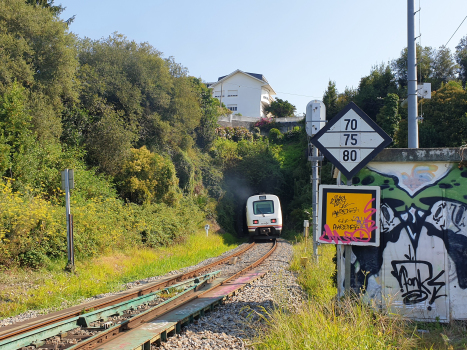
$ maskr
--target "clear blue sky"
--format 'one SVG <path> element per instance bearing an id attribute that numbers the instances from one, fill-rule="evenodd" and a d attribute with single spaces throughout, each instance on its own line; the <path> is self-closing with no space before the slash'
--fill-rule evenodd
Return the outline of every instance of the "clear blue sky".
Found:
<path id="1" fill-rule="evenodd" d="M 407 1 L 343 0 L 298 0 L 280 1 L 236 0 L 232 1 L 144 0 L 125 1 L 119 0 L 55 0 L 67 8 L 61 18 L 77 17 L 69 29 L 79 36 L 99 39 L 118 32 L 137 42 L 147 42 L 163 53 L 164 57 L 173 56 L 177 62 L 188 68 L 190 74 L 210 82 L 237 69 L 250 72 L 263 74 L 277 93 L 277 97 L 287 100 L 297 106 L 297 112 L 304 112 L 307 103 L 313 99 L 321 99 L 330 79 L 335 81 L 340 92 L 347 87 L 357 87 L 361 77 L 369 74 L 372 66 L 390 61 L 399 57 L 402 49 L 407 46 Z M 422 45 L 436 48 L 446 44 L 467 14 L 467 0 L 416 0 L 415 7 L 421 6 L 420 28 Z M 467 19 L 452 38 L 448 46 L 453 53 L 460 39 L 467 34 Z M 418 13 L 416 19 L 416 34 L 420 33 Z"/>

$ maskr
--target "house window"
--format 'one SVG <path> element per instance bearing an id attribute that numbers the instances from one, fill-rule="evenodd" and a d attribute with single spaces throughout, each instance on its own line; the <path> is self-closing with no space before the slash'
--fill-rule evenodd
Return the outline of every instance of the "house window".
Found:
<path id="1" fill-rule="evenodd" d="M 237 97 L 238 95 L 238 90 L 228 90 L 228 97 Z"/>
<path id="2" fill-rule="evenodd" d="M 220 98 L 221 96 L 221 92 L 222 91 L 215 91 L 214 97 L 216 98 Z M 225 96 L 223 95 L 222 95 L 223 98 Z"/>
<path id="3" fill-rule="evenodd" d="M 227 105 L 227 108 L 232 111 L 237 111 L 237 105 L 235 104 L 229 104 L 231 105 Z"/>

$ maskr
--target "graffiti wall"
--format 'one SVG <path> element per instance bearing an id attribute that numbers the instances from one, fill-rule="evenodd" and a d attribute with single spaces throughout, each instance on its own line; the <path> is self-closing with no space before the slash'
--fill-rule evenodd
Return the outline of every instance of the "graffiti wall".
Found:
<path id="1" fill-rule="evenodd" d="M 416 319 L 438 319 L 444 321 L 452 319 L 467 319 L 467 168 L 459 167 L 459 163 L 436 161 L 395 161 L 391 162 L 372 162 L 356 176 L 352 179 L 352 184 L 360 186 L 381 186 L 380 247 L 352 247 L 352 263 L 351 284 L 354 289 L 363 291 L 367 297 L 374 299 Z M 342 279 L 338 283 L 345 283 Z"/>

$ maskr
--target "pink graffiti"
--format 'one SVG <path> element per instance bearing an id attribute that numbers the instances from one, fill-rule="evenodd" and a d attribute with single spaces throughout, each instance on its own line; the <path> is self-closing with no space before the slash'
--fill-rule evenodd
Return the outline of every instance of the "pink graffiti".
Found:
<path id="1" fill-rule="evenodd" d="M 361 227 L 351 232 L 345 230 L 343 236 L 339 235 L 336 230 L 332 230 L 326 223 L 324 226 L 324 230 L 320 240 L 330 243 L 334 242 L 335 244 L 339 244 L 340 241 L 342 245 L 343 244 L 350 244 L 353 242 L 369 242 L 371 238 L 371 233 L 378 228 L 375 225 L 375 221 L 371 219 L 373 215 L 376 211 L 376 209 L 369 207 L 376 198 L 372 198 L 365 206 L 364 213 L 370 213 L 364 220 L 360 222 Z"/>

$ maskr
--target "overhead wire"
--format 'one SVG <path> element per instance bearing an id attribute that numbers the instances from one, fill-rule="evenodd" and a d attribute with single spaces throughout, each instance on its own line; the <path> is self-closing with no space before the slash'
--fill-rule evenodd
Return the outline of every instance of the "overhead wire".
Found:
<path id="1" fill-rule="evenodd" d="M 448 44 L 452 38 L 456 33 L 462 25 L 467 18 L 467 16 L 466 16 L 456 30 L 452 35 L 445 45 L 443 46 L 447 47 Z"/>

